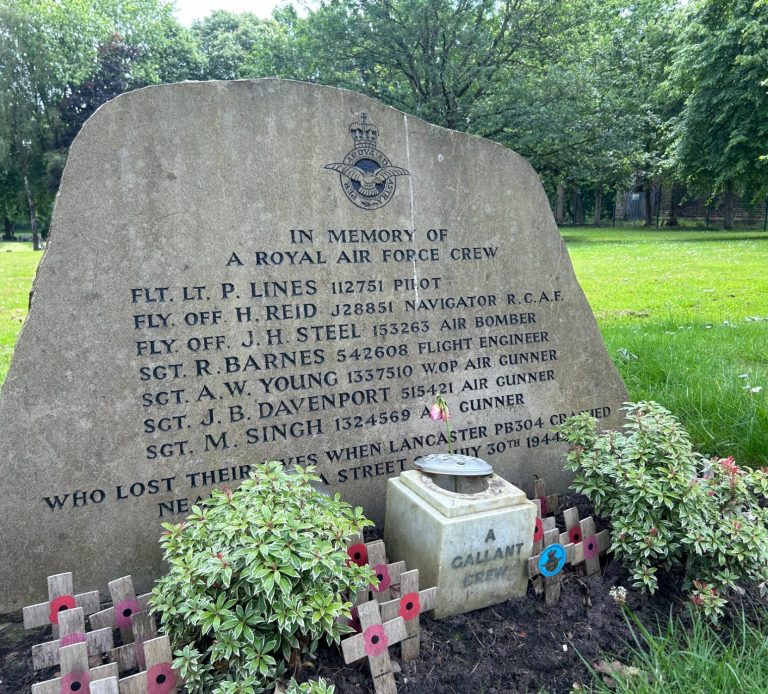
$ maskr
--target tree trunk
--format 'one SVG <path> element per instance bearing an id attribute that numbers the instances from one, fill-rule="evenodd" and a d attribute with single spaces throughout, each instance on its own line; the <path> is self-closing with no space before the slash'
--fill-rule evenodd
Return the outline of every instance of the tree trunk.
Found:
<path id="1" fill-rule="evenodd" d="M 665 225 L 670 227 L 674 226 L 678 226 L 677 207 L 680 201 L 684 188 L 676 183 L 672 185 L 670 204 L 668 216 Z"/>
<path id="2" fill-rule="evenodd" d="M 6 214 L 3 218 L 3 227 L 4 225 L 3 239 L 7 241 L 12 241 L 14 237 L 14 227 L 13 223 L 9 217 Z"/>
<path id="3" fill-rule="evenodd" d="M 577 187 L 571 188 L 571 211 L 574 225 L 583 225 L 584 221 L 584 213 L 580 191 Z"/>
<path id="4" fill-rule="evenodd" d="M 734 192 L 730 189 L 729 189 L 724 192 L 723 211 L 723 228 L 726 230 L 731 230 L 734 228 L 733 224 L 734 220 L 733 220 L 736 197 Z"/>
<path id="5" fill-rule="evenodd" d="M 40 238 L 37 223 L 36 207 L 27 175 L 25 173 L 24 178 L 24 185 L 29 209 L 30 225 L 32 237 L 33 250 L 37 251 L 41 250 Z"/>
<path id="6" fill-rule="evenodd" d="M 564 217 L 564 208 L 565 188 L 560 182 L 557 186 L 557 195 L 555 213 L 555 219 L 557 226 L 562 225 Z"/>
<path id="7" fill-rule="evenodd" d="M 645 213 L 645 226 L 649 227 L 653 225 L 653 187 L 647 182 L 644 187 Z"/>
<path id="8" fill-rule="evenodd" d="M 602 200 L 602 187 L 597 187 L 594 192 L 594 225 L 599 227 L 601 224 Z"/>

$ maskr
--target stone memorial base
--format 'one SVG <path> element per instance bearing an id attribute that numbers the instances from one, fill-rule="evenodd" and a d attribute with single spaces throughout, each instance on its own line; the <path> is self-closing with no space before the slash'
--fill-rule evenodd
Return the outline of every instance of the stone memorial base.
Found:
<path id="1" fill-rule="evenodd" d="M 438 587 L 438 595 L 433 617 L 438 619 L 467 612 L 525 595 L 528 581 L 527 563 L 531 553 L 537 507 L 522 491 L 495 474 L 486 478 L 488 483 L 484 490 L 472 493 L 452 492 L 437 485 L 436 478 L 416 470 L 411 470 L 389 480 L 386 505 L 385 540 L 390 561 L 405 561 L 409 569 L 419 568 L 421 585 Z"/>

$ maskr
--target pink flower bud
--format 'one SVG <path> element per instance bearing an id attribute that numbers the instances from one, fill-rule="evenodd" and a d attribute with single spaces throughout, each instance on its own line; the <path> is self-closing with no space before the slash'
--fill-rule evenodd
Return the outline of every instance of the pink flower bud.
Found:
<path id="1" fill-rule="evenodd" d="M 430 417 L 433 421 L 437 421 L 443 419 L 442 411 L 438 404 L 434 404 L 430 410 Z"/>
<path id="2" fill-rule="evenodd" d="M 719 461 L 725 470 L 728 474 L 733 476 L 741 473 L 741 470 L 737 464 L 735 464 L 733 456 L 728 457 Z"/>

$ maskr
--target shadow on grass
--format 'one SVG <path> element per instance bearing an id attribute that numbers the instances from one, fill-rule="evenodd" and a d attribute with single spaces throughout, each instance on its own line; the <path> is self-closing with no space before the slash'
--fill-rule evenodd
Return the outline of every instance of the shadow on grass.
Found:
<path id="1" fill-rule="evenodd" d="M 561 229 L 561 235 L 568 245 L 615 245 L 638 244 L 679 243 L 768 241 L 768 232 L 749 231 L 724 233 L 720 232 L 649 230 L 631 230 L 573 229 Z"/>

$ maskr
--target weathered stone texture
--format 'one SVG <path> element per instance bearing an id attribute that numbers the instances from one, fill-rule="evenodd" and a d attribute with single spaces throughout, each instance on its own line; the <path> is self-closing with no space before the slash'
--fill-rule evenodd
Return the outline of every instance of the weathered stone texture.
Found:
<path id="1" fill-rule="evenodd" d="M 267 81 L 188 83 L 148 88 L 116 98 L 90 118 L 72 148 L 55 210 L 50 243 L 35 282 L 33 305 L 17 346 L 0 404 L 0 514 L 4 524 L 0 556 L 1 612 L 41 597 L 46 575 L 73 569 L 78 584 L 103 588 L 110 579 L 130 573 L 141 591 L 160 570 L 159 523 L 176 520 L 215 485 L 235 485 L 251 464 L 272 457 L 299 464 L 315 463 L 331 488 L 382 520 L 387 478 L 409 467 L 416 456 L 447 449 L 441 428 L 426 415 L 436 392 L 443 391 L 451 409 L 456 449 L 488 460 L 500 475 L 527 490 L 535 473 L 546 476 L 552 490 L 564 489 L 563 448 L 550 431 L 561 418 L 586 407 L 615 428 L 625 392 L 576 279 L 540 182 L 526 161 L 499 145 L 427 124 L 354 93 L 300 83 Z M 356 123 L 356 136 L 377 139 L 354 148 L 349 125 Z"/>

